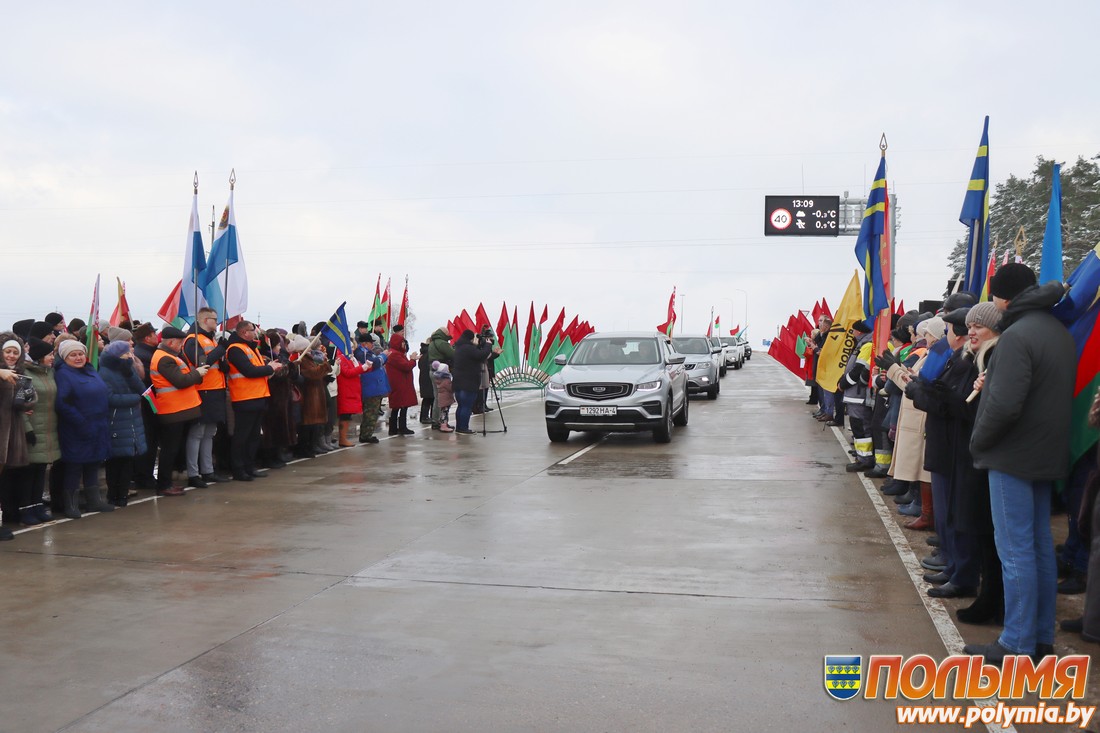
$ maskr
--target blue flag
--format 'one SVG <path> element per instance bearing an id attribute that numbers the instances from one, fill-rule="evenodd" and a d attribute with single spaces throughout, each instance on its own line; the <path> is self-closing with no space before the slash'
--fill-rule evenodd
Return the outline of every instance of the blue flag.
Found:
<path id="1" fill-rule="evenodd" d="M 962 290 L 982 294 L 985 283 L 989 252 L 989 174 L 988 151 L 988 131 L 989 117 L 986 115 L 980 143 L 960 215 L 960 222 L 968 227 L 969 231 Z"/>
<path id="2" fill-rule="evenodd" d="M 223 321 L 247 312 L 248 292 L 247 274 L 239 237 L 233 201 L 233 190 L 231 189 L 228 203 L 225 209 L 200 282 L 201 289 L 210 307 L 218 313 Z"/>
<path id="3" fill-rule="evenodd" d="M 883 155 L 870 191 L 860 230 L 855 247 L 855 256 L 865 274 L 863 286 L 863 307 L 865 319 L 873 319 L 878 312 L 890 306 L 885 287 L 880 250 L 885 229 L 887 200 L 885 155 Z"/>
<path id="4" fill-rule="evenodd" d="M 337 308 L 335 312 L 325 324 L 321 331 L 321 335 L 331 341 L 336 348 L 347 357 L 352 358 L 353 346 L 349 332 L 349 326 L 345 311 L 346 301 Z"/>
<path id="5" fill-rule="evenodd" d="M 1061 222 L 1061 204 L 1060 165 L 1055 163 L 1053 167 L 1051 197 L 1042 247 L 1041 267 L 1038 282 L 1041 284 L 1052 281 L 1062 282 L 1064 274 L 1063 267 L 1063 252 Z"/>

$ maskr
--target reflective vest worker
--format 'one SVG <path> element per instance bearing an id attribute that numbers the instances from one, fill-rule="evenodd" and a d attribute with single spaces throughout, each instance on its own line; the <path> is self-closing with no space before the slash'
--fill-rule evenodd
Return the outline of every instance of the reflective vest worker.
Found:
<path id="1" fill-rule="evenodd" d="M 257 328 L 252 322 L 241 321 L 230 338 L 226 353 L 226 359 L 229 365 L 228 387 L 234 415 L 235 427 L 230 446 L 230 453 L 233 476 L 236 481 L 249 481 L 267 475 L 255 469 L 255 460 L 260 441 L 260 425 L 269 400 L 268 378 L 286 368 L 282 363 L 267 365 L 258 351 L 256 340 Z"/>
<path id="2" fill-rule="evenodd" d="M 160 453 L 157 475 L 157 496 L 181 496 L 184 492 L 181 487 L 173 485 L 173 465 L 183 440 L 184 432 L 189 422 L 199 417 L 201 400 L 197 389 L 208 369 L 205 365 L 193 369 L 179 354 L 186 334 L 182 331 L 170 326 L 162 329 L 160 345 L 152 356 L 150 375 L 156 396 L 157 421 L 159 425 Z"/>
<path id="3" fill-rule="evenodd" d="M 192 331 L 183 342 L 182 355 L 187 362 L 194 367 L 205 365 L 210 367 L 198 389 L 202 401 L 201 412 L 201 422 L 209 424 L 223 423 L 227 421 L 226 402 L 224 393 L 227 383 L 226 374 L 222 366 L 228 341 L 224 339 L 219 343 L 215 338 L 214 328 L 217 321 L 217 315 L 213 309 L 201 308 L 197 314 L 196 323 Z"/>

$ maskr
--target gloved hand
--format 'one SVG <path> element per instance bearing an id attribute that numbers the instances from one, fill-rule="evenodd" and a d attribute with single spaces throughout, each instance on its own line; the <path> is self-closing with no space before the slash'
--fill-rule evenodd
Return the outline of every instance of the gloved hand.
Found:
<path id="1" fill-rule="evenodd" d="M 875 363 L 878 368 L 884 371 L 888 370 L 892 366 L 899 363 L 897 357 L 891 352 L 887 350 L 875 357 Z"/>

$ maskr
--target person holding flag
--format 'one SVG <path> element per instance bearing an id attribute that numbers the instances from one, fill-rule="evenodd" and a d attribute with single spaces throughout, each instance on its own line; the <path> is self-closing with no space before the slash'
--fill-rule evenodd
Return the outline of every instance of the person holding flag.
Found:
<path id="1" fill-rule="evenodd" d="M 1040 657 L 1053 652 L 1057 574 L 1050 510 L 1054 483 L 1067 477 L 1070 467 L 1070 446 L 1077 349 L 1069 332 L 1049 311 L 1065 295 L 1062 283 L 1055 280 L 1035 287 L 1036 276 L 1028 267 L 1014 263 L 1001 267 L 989 283 L 994 305 L 1003 311 L 1000 340 L 984 374 L 973 385 L 981 393 L 970 444 L 976 468 L 989 470 L 990 497 L 997 549 L 1002 564 L 1005 595 L 1005 620 L 1003 633 L 991 644 L 967 644 L 964 653 L 984 656 L 987 662 L 997 664 L 1008 654 L 1026 654 Z"/>
<path id="2" fill-rule="evenodd" d="M 186 466 L 189 486 L 196 488 L 207 488 L 210 483 L 229 480 L 229 476 L 215 473 L 213 462 L 213 445 L 219 424 L 227 423 L 226 390 L 226 381 L 223 364 L 228 339 L 216 340 L 215 328 L 218 321 L 218 314 L 212 307 L 204 306 L 198 310 L 191 331 L 183 341 L 182 356 L 191 368 L 208 367 L 198 388 L 201 401 L 200 416 L 189 428 L 186 439 Z"/>

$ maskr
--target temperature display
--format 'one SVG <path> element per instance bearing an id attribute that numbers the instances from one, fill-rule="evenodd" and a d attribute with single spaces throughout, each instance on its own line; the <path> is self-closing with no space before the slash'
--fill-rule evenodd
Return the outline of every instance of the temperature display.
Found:
<path id="1" fill-rule="evenodd" d="M 840 196 L 766 196 L 764 232 L 765 236 L 838 236 L 840 228 Z"/>

